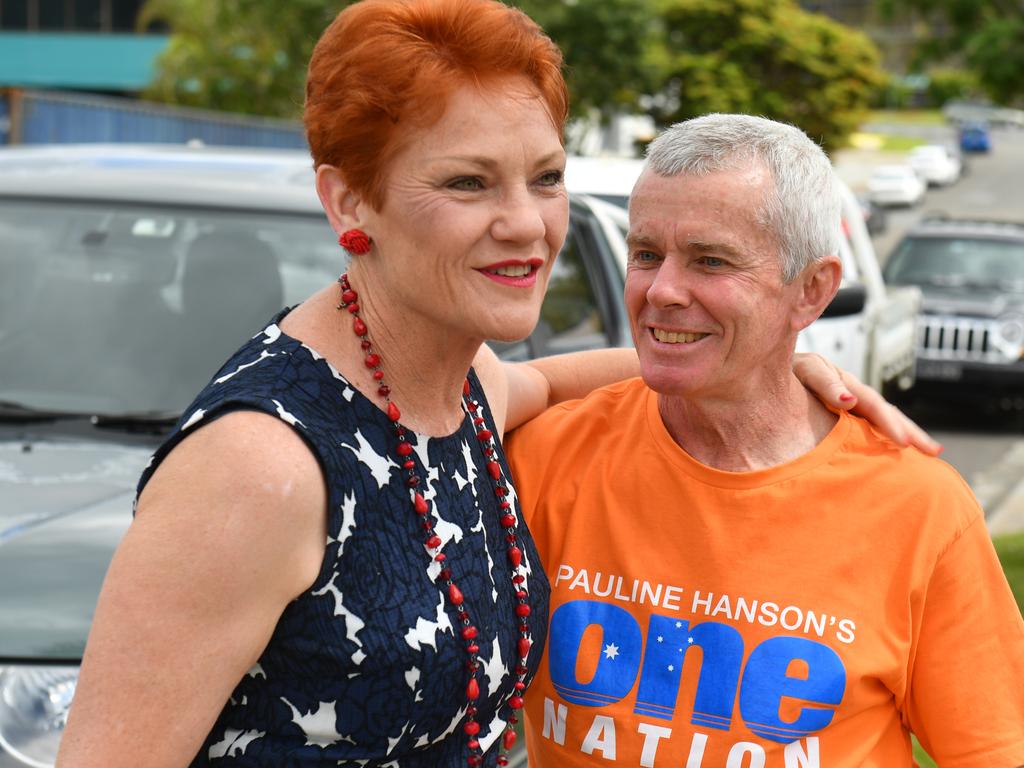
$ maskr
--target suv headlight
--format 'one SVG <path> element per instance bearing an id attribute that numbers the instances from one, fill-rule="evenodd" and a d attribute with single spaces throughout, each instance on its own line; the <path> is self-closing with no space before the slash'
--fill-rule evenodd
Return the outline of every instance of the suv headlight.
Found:
<path id="1" fill-rule="evenodd" d="M 1024 356 L 1024 316 L 1018 315 L 1008 315 L 1000 318 L 995 341 L 998 348 L 1012 360 L 1016 360 Z"/>
<path id="2" fill-rule="evenodd" d="M 0 666 L 0 768 L 28 766 L 35 768 L 51 768 L 55 761 L 78 678 L 79 666 L 18 666 Z"/>

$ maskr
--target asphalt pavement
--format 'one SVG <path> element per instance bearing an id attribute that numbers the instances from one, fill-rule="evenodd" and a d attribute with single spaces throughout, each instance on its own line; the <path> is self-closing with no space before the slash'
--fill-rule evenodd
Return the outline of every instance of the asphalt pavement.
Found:
<path id="1" fill-rule="evenodd" d="M 1020 181 L 1024 174 L 1024 131 L 1004 129 L 993 131 L 993 151 L 986 155 L 968 156 L 969 174 L 950 187 L 930 189 L 923 204 L 915 209 L 889 209 L 887 231 L 873 239 L 879 259 L 883 264 L 903 233 L 926 212 L 943 211 L 952 215 L 1024 221 L 1024 187 Z M 926 420 L 921 422 L 942 441 L 951 437 L 948 461 L 959 469 L 971 486 L 985 511 L 990 531 L 994 534 L 1024 531 L 1024 439 L 1020 439 L 1023 417 L 1016 425 L 986 426 L 977 440 L 985 443 L 988 458 L 984 465 L 977 464 L 979 443 L 965 437 L 961 427 L 934 426 Z M 876 165 L 905 161 L 906 153 L 864 149 L 846 149 L 835 154 L 834 163 L 838 174 L 858 193 L 864 193 L 868 176 Z M 949 126 L 868 126 L 865 130 L 883 133 L 903 133 L 917 136 L 931 143 L 948 143 L 955 140 L 955 134 Z M 993 443 L 999 447 L 999 452 L 992 450 Z"/>

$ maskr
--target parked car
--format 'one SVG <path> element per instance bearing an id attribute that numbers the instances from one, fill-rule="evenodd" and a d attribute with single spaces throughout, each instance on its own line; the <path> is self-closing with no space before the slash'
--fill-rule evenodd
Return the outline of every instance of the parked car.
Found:
<path id="1" fill-rule="evenodd" d="M 987 124 L 978 122 L 964 124 L 960 128 L 958 134 L 960 147 L 963 152 L 978 153 L 989 153 L 992 148 L 991 134 Z"/>
<path id="2" fill-rule="evenodd" d="M 629 195 L 644 166 L 644 160 L 636 158 L 612 157 L 594 157 L 571 155 L 567 158 L 565 173 L 566 187 L 575 192 L 589 195 L 624 208 L 628 207 Z"/>
<path id="3" fill-rule="evenodd" d="M 868 200 L 876 204 L 886 206 L 902 205 L 915 206 L 923 200 L 926 192 L 926 184 L 909 164 L 886 164 L 875 167 L 869 176 L 867 183 Z"/>
<path id="4" fill-rule="evenodd" d="M 918 367 L 914 395 L 963 400 L 984 399 L 1007 410 L 1024 410 L 1024 222 L 1001 222 L 938 216 L 926 218 L 908 232 L 892 253 L 885 267 L 885 279 L 892 284 L 920 286 L 924 294 L 917 344 Z"/>
<path id="5" fill-rule="evenodd" d="M 937 186 L 945 186 L 953 183 L 959 179 L 962 169 L 959 155 L 952 152 L 945 145 L 933 144 L 914 147 L 909 154 L 908 162 L 915 171 L 928 185 Z"/>
<path id="6" fill-rule="evenodd" d="M 875 236 L 885 232 L 888 225 L 888 216 L 885 208 L 869 200 L 866 195 L 859 195 L 857 199 L 862 211 L 867 229 L 870 235 Z"/>
<path id="7" fill-rule="evenodd" d="M 222 361 L 280 308 L 298 302 L 338 276 L 342 256 L 315 194 L 309 156 L 303 152 L 69 145 L 49 148 L 0 150 L 0 570 L 0 767 L 51 766 L 57 751 L 100 586 L 115 547 L 130 522 L 134 487 L 153 450 Z M 620 227 L 589 197 L 571 196 L 569 237 L 554 269 L 539 328 L 525 342 L 505 346 L 503 354 L 514 357 L 631 343 L 621 298 L 625 247 Z"/>

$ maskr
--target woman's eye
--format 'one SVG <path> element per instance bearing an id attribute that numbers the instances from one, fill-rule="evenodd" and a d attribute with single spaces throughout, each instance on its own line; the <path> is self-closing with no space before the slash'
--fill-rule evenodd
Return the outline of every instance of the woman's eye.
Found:
<path id="1" fill-rule="evenodd" d="M 559 170 L 554 170 L 542 174 L 538 181 L 541 185 L 548 186 L 555 186 L 561 184 L 563 177 L 563 172 Z"/>
<path id="2" fill-rule="evenodd" d="M 475 191 L 483 188 L 483 182 L 477 177 L 459 177 L 449 182 L 447 186 L 452 189 L 463 191 Z"/>

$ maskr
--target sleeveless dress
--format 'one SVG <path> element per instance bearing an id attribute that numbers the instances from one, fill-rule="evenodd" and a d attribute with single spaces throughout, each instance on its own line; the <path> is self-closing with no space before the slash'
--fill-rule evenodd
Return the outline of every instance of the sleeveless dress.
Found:
<path id="1" fill-rule="evenodd" d="M 392 422 L 316 352 L 280 331 L 282 314 L 232 356 L 190 406 L 140 479 L 139 493 L 161 461 L 182 438 L 228 411 L 259 410 L 283 420 L 303 438 L 320 463 L 327 489 L 328 539 L 319 576 L 311 587 L 286 607 L 262 656 L 238 684 L 190 766 L 266 767 L 347 765 L 434 768 L 466 766 L 465 642 L 456 636 L 458 618 L 435 579 L 441 566 L 430 558 L 395 455 Z M 435 513 L 447 560 L 479 635 L 481 670 L 477 717 L 485 766 L 495 766 L 502 729 L 510 713 L 505 703 L 513 691 L 517 631 L 505 536 L 485 458 L 468 418 L 454 434 L 438 438 L 409 433 L 423 493 Z M 533 645 L 528 658 L 528 681 L 537 670 L 546 637 L 549 587 L 532 539 L 520 515 L 520 540 L 530 597 Z M 473 398 L 487 404 L 474 371 L 468 374 Z M 507 461 L 499 445 L 497 457 L 507 475 Z M 513 486 L 508 497 L 519 512 Z M 487 408 L 487 429 L 496 430 Z"/>

